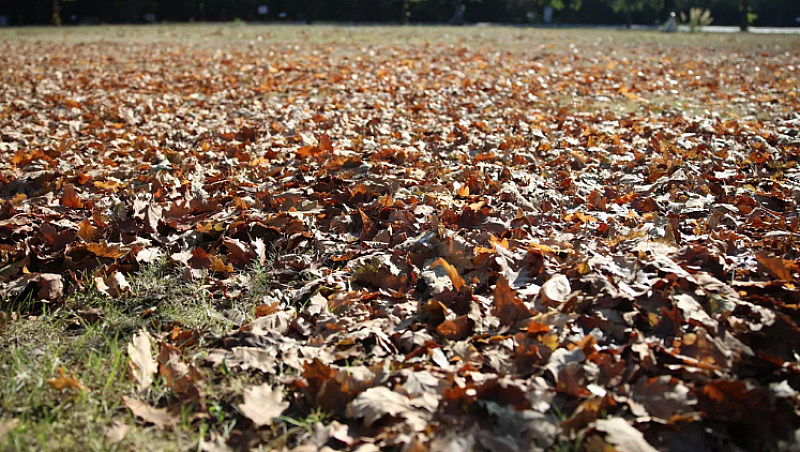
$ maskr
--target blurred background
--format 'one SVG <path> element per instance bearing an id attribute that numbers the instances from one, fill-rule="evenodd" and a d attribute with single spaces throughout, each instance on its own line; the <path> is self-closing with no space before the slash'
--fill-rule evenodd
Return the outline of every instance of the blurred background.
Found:
<path id="1" fill-rule="evenodd" d="M 800 0 L 0 0 L 0 26 L 41 25 L 92 25 L 97 24 L 220 21 L 309 23 L 318 22 L 363 23 L 436 23 L 465 24 L 494 23 L 528 25 L 571 26 L 637 26 L 655 27 L 667 22 L 673 11 L 679 21 L 690 21 L 690 10 L 707 13 L 714 25 L 777 27 L 800 27 Z"/>

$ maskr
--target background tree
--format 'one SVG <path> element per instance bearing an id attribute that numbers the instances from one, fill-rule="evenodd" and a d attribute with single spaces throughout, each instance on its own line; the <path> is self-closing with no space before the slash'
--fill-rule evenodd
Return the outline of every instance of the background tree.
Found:
<path id="1" fill-rule="evenodd" d="M 420 23 L 444 23 L 453 17 L 458 0 L 4 0 L 0 0 L 0 12 L 11 25 L 44 24 L 54 23 L 53 17 L 56 7 L 60 12 L 59 17 L 64 25 L 83 23 L 142 23 L 146 14 L 154 14 L 157 20 L 178 22 L 207 19 L 216 21 L 227 20 L 313 21 Z M 462 0 L 466 6 L 466 22 L 527 23 L 540 21 L 544 6 L 551 6 L 557 11 L 554 22 L 579 24 L 640 23 L 653 23 L 657 20 L 664 21 L 670 12 L 687 12 L 693 7 L 710 10 L 716 25 L 738 25 L 743 29 L 757 21 L 760 26 L 797 26 L 793 18 L 800 16 L 800 0 L 794 0 L 501 0 Z M 267 4 L 270 12 L 265 16 L 257 15 L 257 7 Z"/>
<path id="2" fill-rule="evenodd" d="M 660 11 L 663 5 L 663 0 L 606 0 L 614 12 L 625 14 L 625 23 L 627 28 L 631 28 L 633 23 L 633 13 L 642 11 L 646 9 L 651 9 L 654 11 Z"/>
<path id="3" fill-rule="evenodd" d="M 741 0 L 740 11 L 740 30 L 743 32 L 747 32 L 749 27 L 749 0 Z"/>

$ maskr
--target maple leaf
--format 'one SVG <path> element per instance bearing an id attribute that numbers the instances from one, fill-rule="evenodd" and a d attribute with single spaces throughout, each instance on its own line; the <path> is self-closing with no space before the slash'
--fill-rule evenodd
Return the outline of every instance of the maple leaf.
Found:
<path id="1" fill-rule="evenodd" d="M 757 253 L 755 257 L 760 265 L 770 274 L 775 278 L 789 282 L 793 280 L 792 272 L 797 270 L 797 264 L 778 257 L 771 257 L 764 253 Z"/>
<path id="2" fill-rule="evenodd" d="M 181 351 L 178 348 L 163 342 L 160 345 L 160 350 L 157 358 L 159 373 L 164 379 L 169 387 L 171 387 L 182 400 L 194 400 L 201 399 L 202 395 L 197 383 L 202 381 L 202 374 L 192 365 L 188 365 L 183 362 Z"/>

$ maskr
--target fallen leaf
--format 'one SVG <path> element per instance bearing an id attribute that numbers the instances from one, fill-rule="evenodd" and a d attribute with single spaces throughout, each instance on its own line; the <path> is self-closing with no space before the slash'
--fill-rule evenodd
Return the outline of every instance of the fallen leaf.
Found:
<path id="1" fill-rule="evenodd" d="M 289 407 L 289 403 L 283 401 L 283 397 L 280 390 L 275 390 L 267 383 L 257 386 L 244 389 L 244 403 L 239 405 L 239 410 L 257 426 L 269 425 L 274 419 L 278 417 Z"/>
<path id="2" fill-rule="evenodd" d="M 128 344 L 127 350 L 131 360 L 131 364 L 132 372 L 137 382 L 139 391 L 143 391 L 149 387 L 153 382 L 153 377 L 156 373 L 158 369 L 158 364 L 151 354 L 151 337 L 146 330 L 142 330 L 133 336 L 132 342 Z"/>
<path id="3" fill-rule="evenodd" d="M 114 273 L 105 278 L 98 276 L 94 278 L 95 288 L 101 293 L 107 296 L 115 298 L 122 296 L 122 295 L 131 291 L 131 287 L 124 275 L 119 272 L 114 272 Z"/>
<path id="4" fill-rule="evenodd" d="M 620 452 L 657 452 L 657 450 L 646 441 L 643 434 L 623 419 L 619 417 L 612 417 L 607 419 L 597 420 L 594 427 L 599 431 L 606 433 L 606 441 L 612 445 Z"/>
<path id="5" fill-rule="evenodd" d="M 161 341 L 160 350 L 156 359 L 158 363 L 159 374 L 162 376 L 168 387 L 172 388 L 182 401 L 201 399 L 203 394 L 197 384 L 203 380 L 202 375 L 197 368 L 193 365 L 186 364 L 183 359 L 181 350 L 176 347 Z"/>
<path id="6" fill-rule="evenodd" d="M 516 296 L 516 292 L 510 287 L 507 279 L 502 275 L 498 278 L 494 293 L 494 308 L 492 313 L 500 319 L 501 324 L 510 326 L 523 319 L 532 317 L 532 314 L 523 301 L 519 300 Z"/>
<path id="7" fill-rule="evenodd" d="M 413 408 L 408 397 L 404 396 L 385 387 L 381 386 L 368 389 L 357 396 L 350 404 L 347 411 L 349 417 L 354 418 L 364 418 L 364 423 L 368 427 L 385 416 L 401 416 L 413 413 Z"/>
<path id="8" fill-rule="evenodd" d="M 465 283 L 462 277 L 459 275 L 457 270 L 443 258 L 439 258 L 431 264 L 430 268 L 434 268 L 440 266 L 444 269 L 451 281 L 455 290 L 458 291 Z"/>
<path id="9" fill-rule="evenodd" d="M 543 303 L 551 302 L 560 303 L 566 302 L 572 290 L 568 278 L 562 274 L 558 274 L 553 276 L 544 283 L 541 288 L 540 293 Z"/>
<path id="10" fill-rule="evenodd" d="M 155 408 L 144 402 L 124 395 L 123 400 L 124 405 L 128 407 L 134 415 L 142 419 L 146 422 L 153 423 L 159 430 L 170 429 L 180 424 L 180 419 L 177 415 L 163 408 Z"/>
<path id="11" fill-rule="evenodd" d="M 120 421 L 113 421 L 106 429 L 104 437 L 104 443 L 107 448 L 110 448 L 119 443 L 124 439 L 131 427 L 128 425 Z"/>
<path id="12" fill-rule="evenodd" d="M 60 391 L 68 388 L 72 388 L 81 391 L 89 392 L 89 389 L 80 383 L 73 374 L 67 375 L 66 370 L 62 367 L 58 367 L 57 370 L 59 376 L 53 378 L 45 379 L 45 382 L 53 388 Z"/>
<path id="13" fill-rule="evenodd" d="M 472 332 L 472 328 L 474 324 L 473 320 L 464 315 L 451 320 L 446 321 L 437 326 L 437 332 L 442 336 L 448 339 L 455 340 L 462 340 L 469 336 Z"/>
<path id="14" fill-rule="evenodd" d="M 62 276 L 57 274 L 44 273 L 39 275 L 36 279 L 38 287 L 37 296 L 40 300 L 51 301 L 56 301 L 61 299 L 64 294 L 64 288 Z"/>
<path id="15" fill-rule="evenodd" d="M 79 229 L 77 233 L 78 237 L 82 240 L 87 243 L 97 242 L 100 238 L 100 230 L 92 225 L 88 218 L 82 221 L 79 225 Z"/>
<path id="16" fill-rule="evenodd" d="M 778 257 L 771 257 L 764 253 L 756 253 L 756 259 L 759 265 L 761 266 L 770 274 L 775 278 L 786 281 L 793 281 L 791 266 L 797 266 L 791 262 Z"/>
<path id="17" fill-rule="evenodd" d="M 61 204 L 65 207 L 80 209 L 84 207 L 84 203 L 78 195 L 74 185 L 70 184 L 65 184 L 63 188 L 63 194 L 61 200 Z"/>
<path id="18" fill-rule="evenodd" d="M 0 422 L 0 441 L 2 441 L 5 436 L 16 428 L 20 423 L 19 419 L 15 418 Z"/>

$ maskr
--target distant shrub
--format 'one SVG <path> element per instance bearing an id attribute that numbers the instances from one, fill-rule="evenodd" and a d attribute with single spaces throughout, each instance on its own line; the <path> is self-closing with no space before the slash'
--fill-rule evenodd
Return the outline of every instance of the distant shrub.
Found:
<path id="1" fill-rule="evenodd" d="M 699 8 L 691 8 L 689 14 L 688 21 L 684 12 L 681 12 L 681 21 L 684 23 L 688 23 L 691 34 L 702 29 L 702 27 L 710 25 L 713 21 L 710 11 L 711 10 Z"/>

